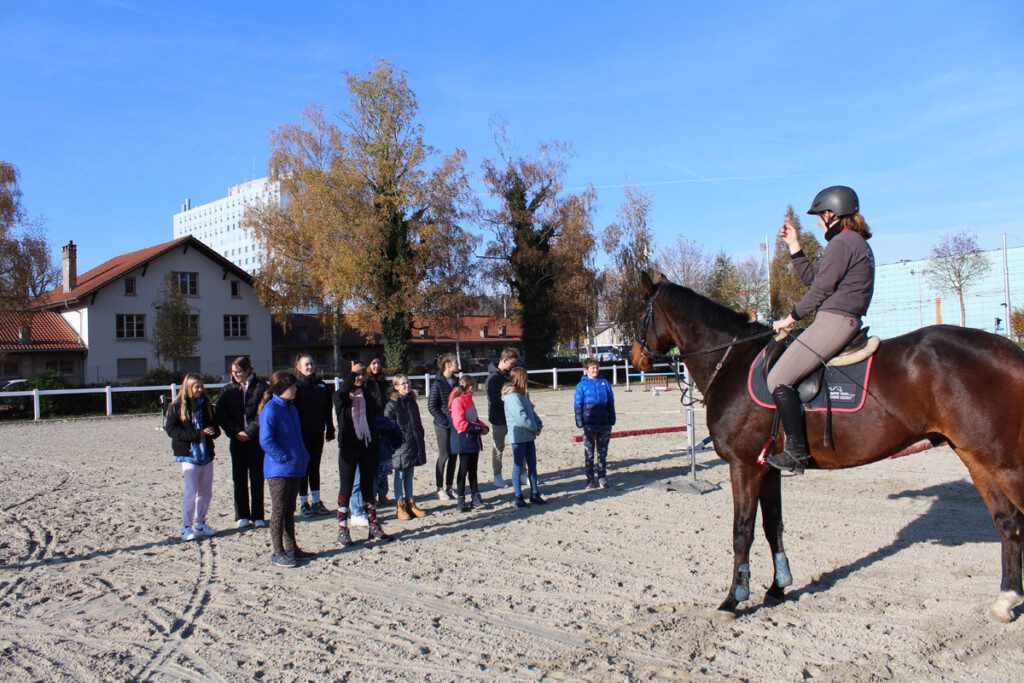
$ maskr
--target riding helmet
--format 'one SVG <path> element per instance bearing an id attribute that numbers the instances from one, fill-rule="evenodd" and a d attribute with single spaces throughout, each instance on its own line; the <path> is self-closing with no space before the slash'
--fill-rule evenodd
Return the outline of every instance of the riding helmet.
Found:
<path id="1" fill-rule="evenodd" d="M 831 186 L 820 191 L 815 197 L 810 208 L 807 213 L 811 215 L 816 215 L 830 209 L 838 216 L 846 216 L 859 212 L 859 200 L 857 194 L 852 188 L 845 186 Z"/>

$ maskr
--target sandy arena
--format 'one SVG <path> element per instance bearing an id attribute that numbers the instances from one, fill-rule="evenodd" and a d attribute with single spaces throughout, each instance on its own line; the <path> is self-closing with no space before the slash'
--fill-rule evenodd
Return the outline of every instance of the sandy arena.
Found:
<path id="1" fill-rule="evenodd" d="M 391 506 L 382 514 L 396 542 L 377 549 L 335 547 L 335 519 L 297 520 L 299 543 L 321 555 L 309 565 L 290 570 L 271 567 L 267 530 L 235 531 L 227 441 L 220 438 L 210 524 L 223 531 L 210 541 L 179 541 L 181 476 L 156 416 L 0 425 L 0 464 L 4 534 L 0 546 L 0 676 L 7 680 L 682 680 L 1024 680 L 1024 620 L 1003 626 L 986 621 L 985 611 L 999 589 L 999 549 L 992 523 L 962 464 L 947 447 L 854 470 L 784 479 L 786 543 L 795 581 L 784 606 L 763 609 L 759 602 L 771 578 L 771 556 L 759 527 L 752 553 L 752 597 L 736 621 L 722 624 L 713 618 L 730 580 L 732 502 L 726 466 L 709 450 L 699 455 L 700 477 L 725 487 L 702 497 L 650 486 L 682 472 L 681 434 L 612 440 L 609 491 L 584 491 L 581 447 L 569 445 L 574 430 L 570 390 L 533 395 L 547 426 L 537 445 L 542 487 L 551 505 L 521 512 L 510 507 L 510 489 L 483 488 L 494 509 L 464 514 L 433 497 L 433 434 L 428 430 L 430 465 L 416 469 L 416 497 L 429 514 L 424 520 L 397 522 Z M 617 430 L 680 424 L 678 396 L 619 391 Z M 327 445 L 322 471 L 328 507 L 338 484 L 335 445 Z M 481 457 L 481 481 L 491 481 L 490 457 Z"/>

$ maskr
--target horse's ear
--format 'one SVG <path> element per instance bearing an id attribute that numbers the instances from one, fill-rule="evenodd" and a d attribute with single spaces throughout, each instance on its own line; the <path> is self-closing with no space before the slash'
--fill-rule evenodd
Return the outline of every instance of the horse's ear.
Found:
<path id="1" fill-rule="evenodd" d="M 669 279 L 667 277 L 664 273 L 661 273 L 660 276 L 659 284 L 663 284 L 670 283 Z"/>
<path id="2" fill-rule="evenodd" d="M 651 297 L 655 290 L 656 286 L 646 271 L 641 273 L 641 286 L 644 292 L 645 297 Z"/>

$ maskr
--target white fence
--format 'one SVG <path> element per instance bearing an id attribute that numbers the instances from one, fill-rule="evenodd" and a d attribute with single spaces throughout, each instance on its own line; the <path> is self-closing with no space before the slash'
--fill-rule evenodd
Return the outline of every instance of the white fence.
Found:
<path id="1" fill-rule="evenodd" d="M 110 386 L 90 388 L 66 389 L 37 389 L 22 391 L 0 392 L 0 405 L 8 398 L 32 397 L 34 421 L 42 419 L 40 397 L 49 396 L 93 394 L 105 394 L 105 411 L 107 416 L 113 416 L 113 393 L 126 393 L 168 391 L 172 400 L 176 397 L 179 387 L 178 383 L 168 385 L 114 387 Z M 653 373 L 629 372 L 636 369 L 624 360 L 621 364 L 599 366 L 600 371 L 611 372 L 613 385 L 619 385 L 620 375 L 623 380 L 627 391 L 631 390 L 630 377 L 641 377 L 641 383 L 646 374 L 677 374 L 682 382 L 683 371 L 679 364 L 665 363 L 656 364 L 655 368 L 662 368 L 671 372 Z M 527 370 L 528 375 L 551 375 L 551 389 L 559 389 L 559 373 L 567 373 L 578 374 L 584 372 L 582 367 Z M 425 387 L 425 393 L 429 393 L 429 386 L 434 376 L 430 374 L 408 376 L 413 380 L 423 380 Z M 225 387 L 226 383 L 206 384 L 207 389 L 219 389 Z M 459 373 L 476 377 L 486 377 L 488 372 Z M 336 390 L 340 387 L 341 378 L 334 376 L 333 381 Z"/>

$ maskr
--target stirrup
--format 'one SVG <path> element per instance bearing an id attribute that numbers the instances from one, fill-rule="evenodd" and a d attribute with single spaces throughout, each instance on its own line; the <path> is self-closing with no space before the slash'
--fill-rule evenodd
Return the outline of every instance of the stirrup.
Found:
<path id="1" fill-rule="evenodd" d="M 802 457 L 795 456 L 788 450 L 784 450 L 779 453 L 773 453 L 766 456 L 765 461 L 773 467 L 781 471 L 790 472 L 797 474 L 803 474 L 806 467 L 809 461 L 809 454 Z"/>

